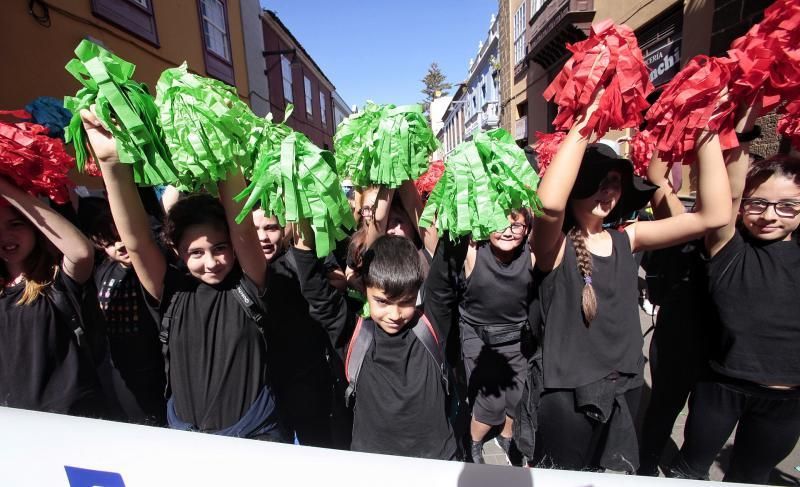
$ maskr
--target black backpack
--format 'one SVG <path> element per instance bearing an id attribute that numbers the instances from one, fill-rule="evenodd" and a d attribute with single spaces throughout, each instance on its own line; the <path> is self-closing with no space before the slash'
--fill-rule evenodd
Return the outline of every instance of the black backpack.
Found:
<path id="1" fill-rule="evenodd" d="M 357 380 L 366 354 L 373 345 L 376 325 L 373 320 L 359 317 L 347 350 L 345 362 L 346 377 L 349 384 L 345 393 L 345 401 L 348 407 L 352 405 L 357 391 Z M 434 361 L 440 371 L 442 383 L 445 390 L 449 394 L 449 385 L 448 372 L 449 368 L 446 363 L 443 346 L 435 330 L 423 313 L 419 318 L 412 331 L 425 348 L 429 355 Z"/>
<path id="2" fill-rule="evenodd" d="M 71 293 L 64 290 L 56 283 L 47 288 L 45 295 L 52 304 L 61 322 L 67 325 L 73 333 L 80 351 L 95 368 L 103 362 L 107 351 L 105 331 L 105 320 L 100 310 L 96 289 L 90 281 L 84 286 L 80 297 L 76 297 Z"/>

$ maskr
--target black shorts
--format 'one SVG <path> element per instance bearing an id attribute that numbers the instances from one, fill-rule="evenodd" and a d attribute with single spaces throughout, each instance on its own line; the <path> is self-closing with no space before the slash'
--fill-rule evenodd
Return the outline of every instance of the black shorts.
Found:
<path id="1" fill-rule="evenodd" d="M 473 327 L 462 322 L 460 325 L 462 353 L 468 381 L 468 392 L 472 408 L 472 415 L 479 422 L 491 425 L 503 424 L 506 416 L 514 418 L 516 407 L 521 398 L 523 385 L 528 371 L 529 361 L 521 352 L 521 341 L 495 346 L 487 346 L 477 334 Z"/>

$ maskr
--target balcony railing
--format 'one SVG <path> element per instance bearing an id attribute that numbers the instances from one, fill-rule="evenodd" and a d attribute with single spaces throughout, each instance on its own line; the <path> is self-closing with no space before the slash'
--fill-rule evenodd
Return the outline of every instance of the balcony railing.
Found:
<path id="1" fill-rule="evenodd" d="M 565 46 L 567 42 L 575 42 L 585 38 L 594 16 L 594 0 L 550 0 L 537 12 L 533 16 L 530 21 L 529 56 L 532 60 L 547 68 L 559 62 L 567 53 Z"/>

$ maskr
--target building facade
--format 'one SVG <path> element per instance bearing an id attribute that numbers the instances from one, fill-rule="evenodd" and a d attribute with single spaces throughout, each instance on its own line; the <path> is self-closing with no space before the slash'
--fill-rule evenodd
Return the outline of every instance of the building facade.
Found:
<path id="1" fill-rule="evenodd" d="M 490 20 L 490 24 L 486 39 L 479 42 L 477 57 L 470 60 L 468 74 L 464 83 L 465 87 L 464 98 L 466 102 L 464 108 L 464 139 L 469 141 L 475 133 L 482 130 L 490 130 L 498 127 L 500 122 L 499 103 L 500 98 L 499 75 L 500 66 L 499 51 L 499 22 L 497 16 L 493 14 Z"/>
<path id="2" fill-rule="evenodd" d="M 498 7 L 500 25 L 499 30 L 500 59 L 501 63 L 500 72 L 500 91 L 502 95 L 500 99 L 500 125 L 510 133 L 521 147 L 526 145 L 528 140 L 527 121 L 527 82 L 526 78 L 528 66 L 527 54 L 528 50 L 527 31 L 529 17 L 528 13 L 533 4 L 530 0 L 500 0 Z"/>
<path id="3" fill-rule="evenodd" d="M 0 109 L 19 108 L 39 96 L 62 97 L 76 92 L 81 86 L 63 67 L 74 56 L 73 49 L 85 38 L 93 40 L 136 66 L 135 79 L 145 83 L 153 90 L 162 70 L 177 66 L 186 61 L 191 71 L 206 76 L 217 78 L 235 87 L 240 97 L 249 103 L 251 96 L 244 42 L 245 30 L 240 13 L 242 7 L 258 5 L 258 0 L 199 0 L 187 2 L 169 2 L 149 0 L 49 0 L 46 7 L 32 2 L 31 12 L 27 2 L 5 2 L 0 17 L 0 39 L 2 43 L 4 76 L 0 77 Z"/>
<path id="4" fill-rule="evenodd" d="M 333 145 L 332 140 L 336 125 L 334 114 L 334 97 L 335 87 L 322 70 L 273 10 L 264 10 L 261 16 L 264 42 L 265 77 L 269 92 L 270 110 L 277 121 L 282 119 L 288 103 L 294 104 L 294 112 L 285 124 L 303 133 L 320 148 L 332 151 Z"/>
<path id="5" fill-rule="evenodd" d="M 440 158 L 445 161 L 455 147 L 465 139 L 465 105 L 467 101 L 465 97 L 466 91 L 466 85 L 458 84 L 456 89 L 442 116 L 442 128 L 436 133 L 441 145 L 440 151 L 435 158 Z"/>
<path id="6" fill-rule="evenodd" d="M 692 58 L 699 54 L 718 56 L 724 55 L 733 40 L 744 33 L 762 18 L 764 9 L 773 2 L 769 0 L 636 0 L 629 1 L 605 0 L 527 0 L 529 8 L 527 34 L 527 87 L 528 141 L 535 142 L 535 131 L 552 132 L 551 123 L 556 113 L 555 104 L 545 102 L 541 94 L 560 70 L 570 53 L 564 45 L 585 39 L 592 23 L 610 18 L 616 22 L 630 26 L 635 32 L 645 60 L 651 70 L 651 79 L 656 87 L 666 84 Z M 753 147 L 754 152 L 766 154 L 777 152 L 778 141 L 774 131 L 774 114 L 761 121 L 766 136 Z"/>

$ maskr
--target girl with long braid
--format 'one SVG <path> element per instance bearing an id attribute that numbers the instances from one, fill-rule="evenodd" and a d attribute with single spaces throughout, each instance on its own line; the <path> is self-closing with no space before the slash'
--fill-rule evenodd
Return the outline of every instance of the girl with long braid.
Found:
<path id="1" fill-rule="evenodd" d="M 540 398 L 535 460 L 542 465 L 575 470 L 608 468 L 633 473 L 638 466 L 638 447 L 633 424 L 643 379 L 643 343 L 637 307 L 637 266 L 632 253 L 670 246 L 702 236 L 708 231 L 725 225 L 730 215 L 730 191 L 726 184 L 726 172 L 717 135 L 708 132 L 701 135 L 697 150 L 699 172 L 698 211 L 652 222 L 637 222 L 627 226 L 623 232 L 605 229 L 604 222 L 615 221 L 644 205 L 654 189 L 633 175 L 631 162 L 620 158 L 606 145 L 587 143 L 591 136 L 579 133 L 596 108 L 596 101 L 573 126 L 560 147 L 538 189 L 544 213 L 534 221 L 533 246 L 540 283 L 540 294 L 544 324 L 543 351 L 543 390 Z"/>

